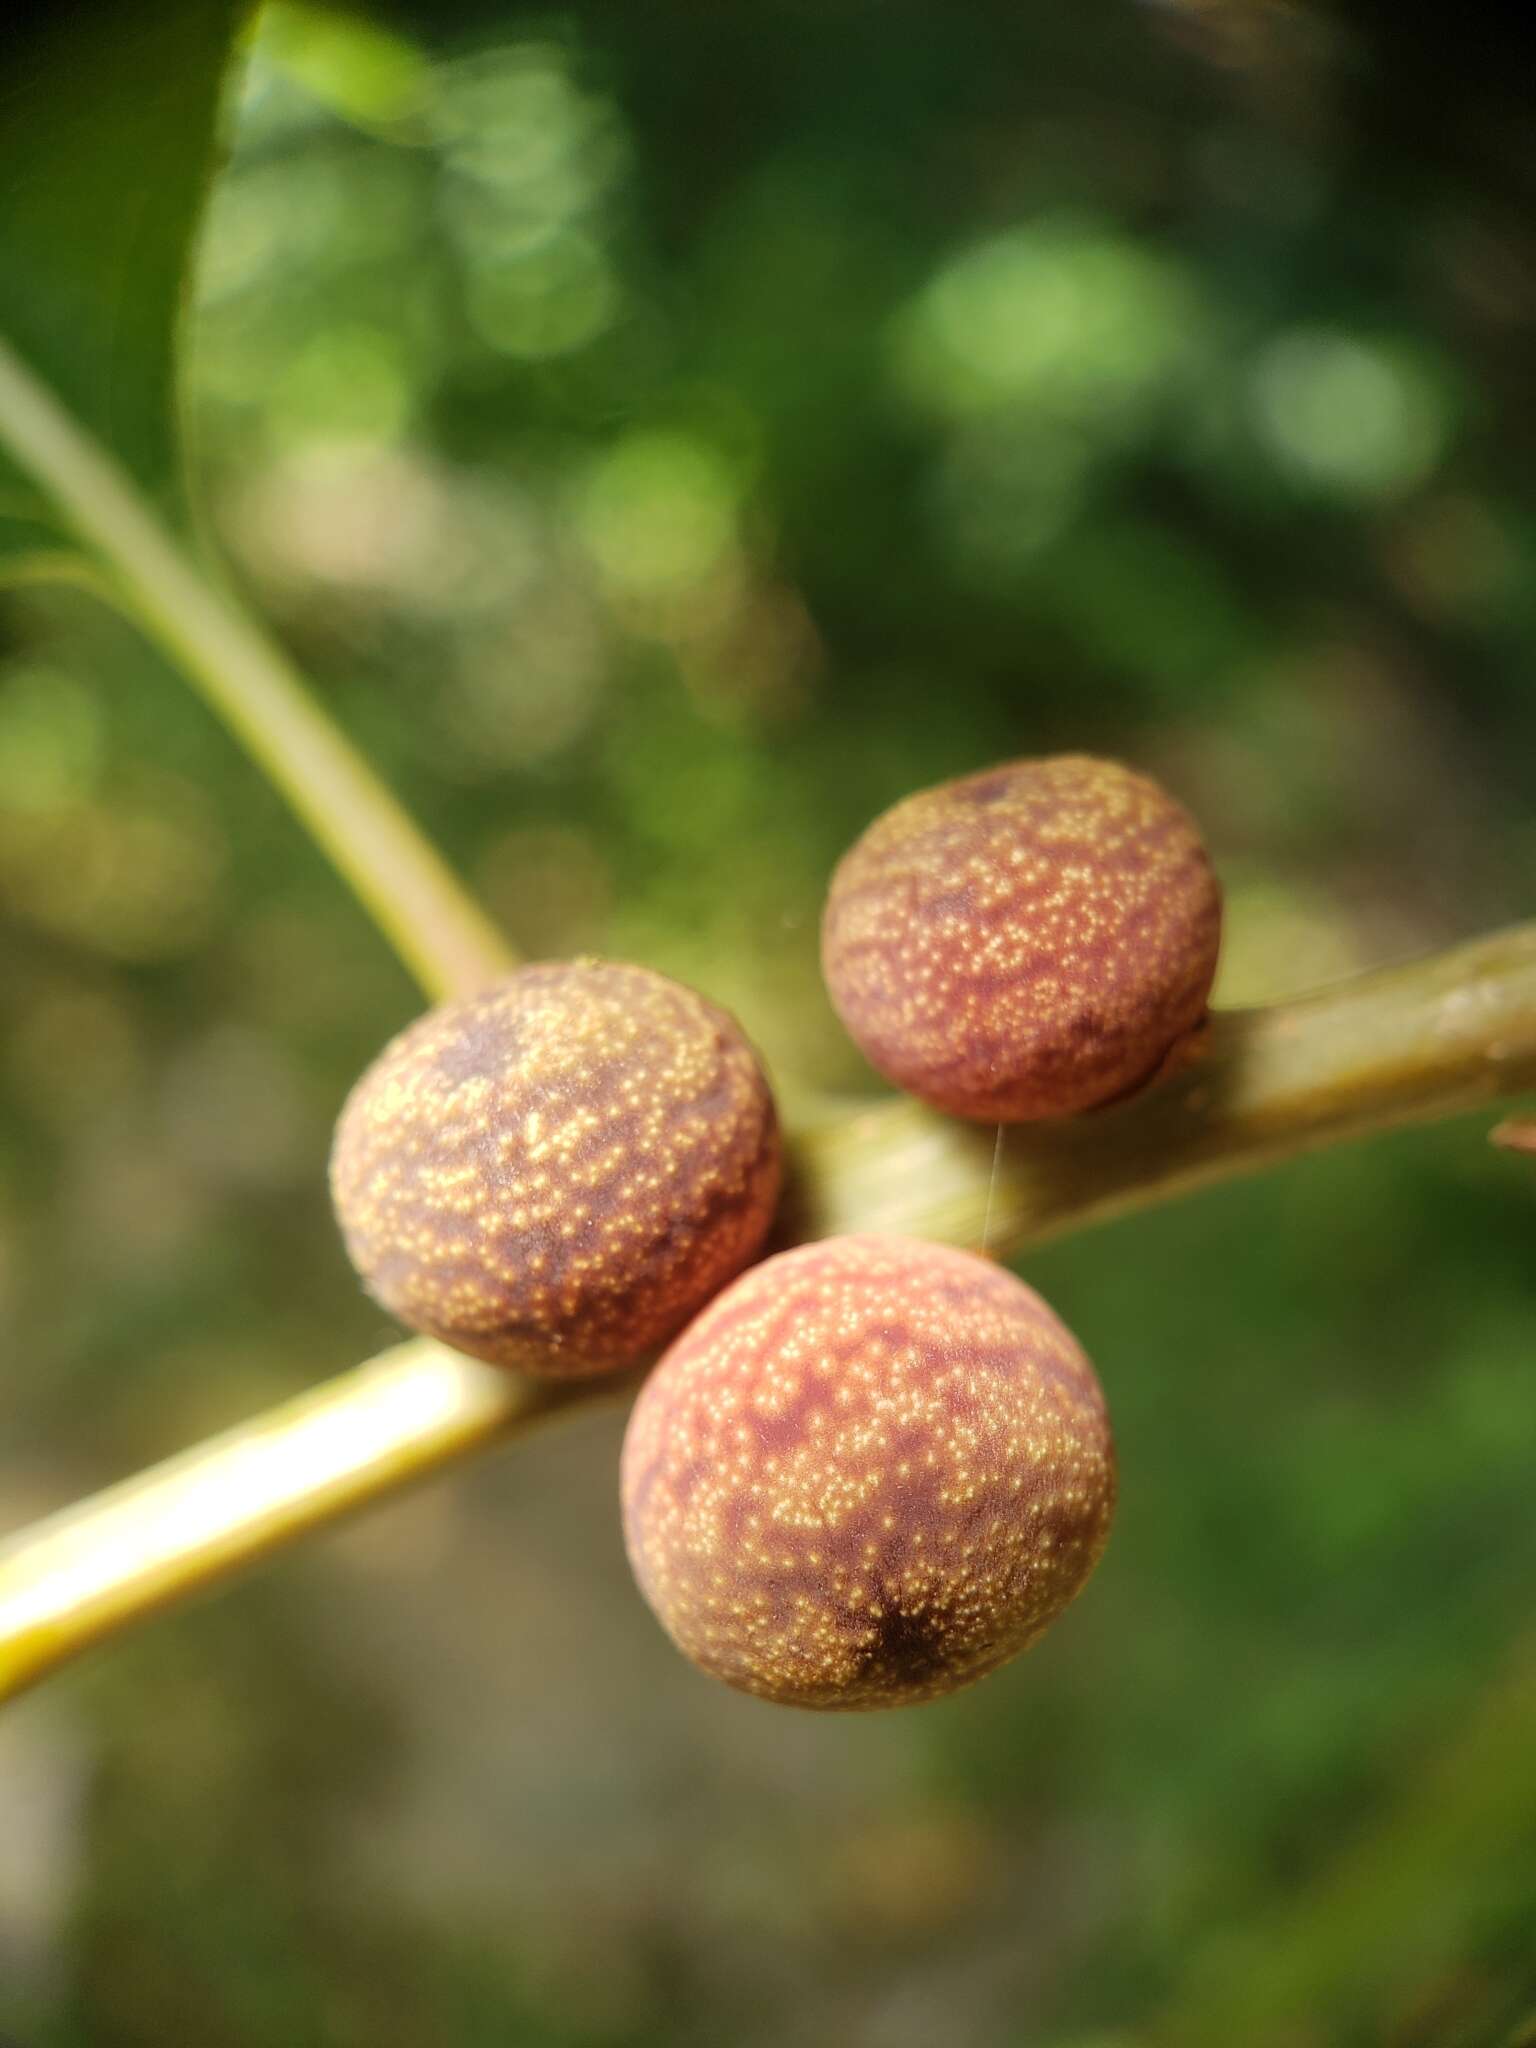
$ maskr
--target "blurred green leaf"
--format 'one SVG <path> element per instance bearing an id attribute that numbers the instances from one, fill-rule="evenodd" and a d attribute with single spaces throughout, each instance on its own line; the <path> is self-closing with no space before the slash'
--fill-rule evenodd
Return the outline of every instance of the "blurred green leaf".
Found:
<path id="1" fill-rule="evenodd" d="M 164 511 L 183 513 L 173 355 L 188 261 L 211 161 L 222 81 L 246 0 L 161 0 L 150 8 L 129 0 L 59 0 L 11 31 L 0 104 L 0 334 Z M 0 468 L 0 562 L 49 543 L 51 514 L 24 483 Z"/>

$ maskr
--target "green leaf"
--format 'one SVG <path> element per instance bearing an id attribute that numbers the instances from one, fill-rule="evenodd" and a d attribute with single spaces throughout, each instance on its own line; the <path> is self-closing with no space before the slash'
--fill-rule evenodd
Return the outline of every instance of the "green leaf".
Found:
<path id="1" fill-rule="evenodd" d="M 223 78 L 246 5 L 240 0 L 56 0 L 23 13 L 27 26 L 9 28 L 0 96 L 0 335 L 83 428 L 120 464 L 164 513 L 185 519 L 174 357 L 188 262 L 212 159 Z M 0 458 L 0 565 L 40 547 L 58 550 L 62 525 L 54 509 Z"/>

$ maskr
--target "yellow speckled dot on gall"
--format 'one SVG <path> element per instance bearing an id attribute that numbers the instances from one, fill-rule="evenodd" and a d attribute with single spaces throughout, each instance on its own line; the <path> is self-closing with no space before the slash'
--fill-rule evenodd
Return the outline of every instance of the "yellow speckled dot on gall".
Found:
<path id="1" fill-rule="evenodd" d="M 991 1262 L 949 1248 L 897 1238 L 847 1237 L 804 1246 L 765 1261 L 735 1282 L 673 1344 L 641 1390 L 622 1449 L 621 1491 L 626 1543 L 641 1590 L 682 1652 L 705 1671 L 746 1692 L 808 1709 L 871 1709 L 930 1700 L 979 1679 L 1031 1644 L 1082 1587 L 1106 1545 L 1117 1485 L 1110 1425 L 1095 1372 L 1069 1332 L 1037 1294 Z"/>
<path id="2" fill-rule="evenodd" d="M 661 1346 L 760 1250 L 776 1205 L 781 1175 L 780 1141 L 771 1093 L 754 1053 L 732 1017 L 693 991 L 645 968 L 595 961 L 528 966 L 476 996 L 435 1009 L 395 1039 L 356 1085 L 339 1120 L 330 1168 L 334 1204 L 352 1262 L 373 1296 L 411 1327 L 494 1363 L 565 1377 L 624 1368 Z"/>
<path id="3" fill-rule="evenodd" d="M 1006 765 L 916 794 L 876 819 L 844 858 L 832 879 L 823 924 L 823 966 L 830 995 L 846 1027 L 874 1066 L 897 1085 L 952 1114 L 987 1122 L 1013 1122 L 1072 1114 L 1115 1099 L 1151 1079 L 1204 1020 L 1220 942 L 1221 895 L 1199 834 L 1187 813 L 1153 781 L 1111 761 L 1062 756 Z"/>

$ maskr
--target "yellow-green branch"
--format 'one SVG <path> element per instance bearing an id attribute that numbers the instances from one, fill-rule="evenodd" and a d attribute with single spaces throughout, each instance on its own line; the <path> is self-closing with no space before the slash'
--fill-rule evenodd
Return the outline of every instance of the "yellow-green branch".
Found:
<path id="1" fill-rule="evenodd" d="M 424 1340 L 408 1341 L 327 1383 L 28 1529 L 0 1549 L 0 1699 L 22 1690 L 79 1651 L 386 1493 L 392 1493 L 504 1435 L 526 1432 L 571 1400 L 573 1389 L 506 1375 Z"/>
<path id="2" fill-rule="evenodd" d="M 1143 1207 L 1304 1151 L 1401 1124 L 1432 1120 L 1536 1088 L 1536 923 L 1357 979 L 1294 1003 L 1215 1019 L 1205 1059 L 1139 1101 L 1055 1128 L 1011 1130 L 993 1186 L 994 1136 L 900 1101 L 846 1114 L 796 1136 L 786 1230 L 794 1238 L 861 1228 L 929 1237 L 1002 1252 Z M 555 1411 L 626 1390 L 601 1381 L 557 1386 L 495 1371 L 426 1343 L 408 1343 L 276 1410 L 14 1537 L 0 1549 L 0 1698 L 23 1689 L 69 1658 L 237 1569 L 490 1444 L 524 1432 Z"/>
<path id="3" fill-rule="evenodd" d="M 503 970 L 513 959 L 506 942 L 389 791 L 314 700 L 282 652 L 235 601 L 201 573 L 112 457 L 75 422 L 9 347 L 0 339 L 0 445 L 41 485 L 111 579 L 116 596 L 225 720 L 289 802 L 430 996 L 470 991 Z"/>
<path id="4" fill-rule="evenodd" d="M 964 1244 L 1005 1250 L 1098 1222 L 1287 1157 L 1400 1124 L 1434 1120 L 1536 1087 L 1536 923 L 1489 935 L 1433 956 L 1375 971 L 1280 1006 L 1214 1015 L 1205 1057 L 1140 1099 L 1083 1118 L 1007 1131 L 993 1181 L 994 1131 L 960 1125 L 907 1100 L 890 1101 L 807 1133 L 800 1143 L 800 1235 L 819 1236 L 855 1229 L 911 1232 Z"/>

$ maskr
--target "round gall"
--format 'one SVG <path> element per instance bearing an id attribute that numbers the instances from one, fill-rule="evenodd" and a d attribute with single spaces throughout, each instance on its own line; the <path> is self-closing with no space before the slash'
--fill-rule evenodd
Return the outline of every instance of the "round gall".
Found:
<path id="1" fill-rule="evenodd" d="M 1107 1541 L 1117 1485 L 1110 1427 L 1097 1377 L 1072 1336 L 1036 1292 L 991 1262 L 946 1247 L 896 1238 L 848 1237 L 806 1245 L 765 1261 L 737 1280 L 673 1344 L 641 1390 L 624 1443 L 620 1486 L 627 1548 L 642 1592 L 683 1653 L 705 1671 L 746 1692 L 808 1709 L 873 1709 L 933 1699 L 979 1679 L 1031 1644 L 1084 1585 Z"/>
<path id="2" fill-rule="evenodd" d="M 1151 1080 L 1204 1021 L 1220 941 L 1221 893 L 1197 830 L 1186 812 L 1153 781 L 1111 761 L 1062 755 L 1000 767 L 913 795 L 876 820 L 839 864 L 830 888 L 823 924 L 823 972 L 838 1014 L 873 1065 L 895 1084 L 951 1114 L 990 1123 L 1065 1116 L 1111 1101 Z"/>
<path id="3" fill-rule="evenodd" d="M 331 1165 L 332 1196 L 351 1260 L 373 1296 L 411 1327 L 494 1363 L 562 1376 L 621 1369 L 660 1347 L 759 1251 L 776 1207 L 782 1167 L 773 1099 L 755 1055 L 733 1018 L 691 990 L 645 968 L 595 961 L 528 966 L 478 995 L 434 1009 L 389 1045 L 353 1090 L 339 1121 Z"/>

